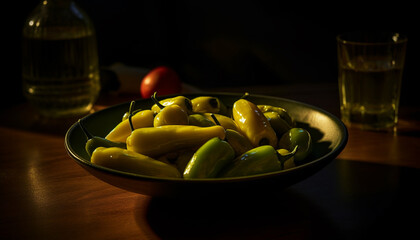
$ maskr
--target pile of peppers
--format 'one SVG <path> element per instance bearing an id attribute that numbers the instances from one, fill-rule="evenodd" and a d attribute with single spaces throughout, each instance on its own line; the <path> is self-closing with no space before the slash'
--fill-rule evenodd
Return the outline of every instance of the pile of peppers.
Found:
<path id="1" fill-rule="evenodd" d="M 310 133 L 302 128 L 297 128 L 292 118 L 285 109 L 277 106 L 263 105 L 257 105 L 247 99 L 247 95 L 234 102 L 233 106 L 229 108 L 216 97 L 208 96 L 201 96 L 190 100 L 182 95 L 157 101 L 156 92 L 152 97 L 155 103 L 150 109 L 134 110 L 135 101 L 132 102 L 128 111 L 122 118 L 121 122 L 111 130 L 105 138 L 92 136 L 79 119 L 79 124 L 88 139 L 85 147 L 92 163 L 120 171 L 156 177 L 194 179 L 217 178 L 226 178 L 248 176 L 283 170 L 302 164 L 311 153 L 313 144 Z"/>

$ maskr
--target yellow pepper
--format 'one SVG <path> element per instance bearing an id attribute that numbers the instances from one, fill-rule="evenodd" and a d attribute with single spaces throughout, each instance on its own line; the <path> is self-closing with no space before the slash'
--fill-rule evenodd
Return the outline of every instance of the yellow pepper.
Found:
<path id="1" fill-rule="evenodd" d="M 188 116 L 189 125 L 192 125 L 204 127 L 212 126 L 216 125 L 213 121 L 204 116 L 204 114 L 196 113 Z"/>
<path id="2" fill-rule="evenodd" d="M 260 109 L 253 103 L 245 99 L 239 99 L 234 103 L 233 108 L 233 118 L 237 124 L 241 131 L 250 141 L 253 145 L 255 147 L 263 145 L 270 145 L 277 148 L 277 137 L 275 132 L 271 126 L 269 122 Z"/>
<path id="3" fill-rule="evenodd" d="M 126 142 L 127 137 L 131 134 L 132 130 L 131 129 L 130 124 L 128 119 L 126 119 L 121 122 L 112 130 L 111 130 L 105 138 L 111 141 L 116 142 Z M 144 110 L 137 113 L 133 116 L 132 117 L 132 121 L 134 129 L 138 128 L 147 127 L 151 127 L 153 126 L 154 116 L 153 112 L 150 110 Z"/>
<path id="4" fill-rule="evenodd" d="M 240 131 L 238 126 L 236 122 L 233 119 L 223 115 L 219 114 L 214 114 L 221 126 L 225 128 L 223 129 L 231 129 L 236 131 Z M 214 120 L 212 116 L 211 117 L 212 113 L 204 113 L 203 115 L 208 119 L 212 121 L 213 123 L 217 124 Z"/>
<path id="5" fill-rule="evenodd" d="M 226 114 L 227 112 L 226 106 L 216 97 L 206 96 L 201 96 L 195 98 L 191 100 L 193 112 L 198 113 L 213 113 Z"/>
<path id="6" fill-rule="evenodd" d="M 189 118 L 187 112 L 177 105 L 168 105 L 170 106 L 166 106 L 155 116 L 153 126 L 156 127 L 166 125 L 188 125 L 189 121 Z"/>
<path id="7" fill-rule="evenodd" d="M 145 128 L 140 128 L 133 131 L 127 139 L 127 149 L 133 151 L 152 157 L 157 157 L 176 150 L 191 148 L 198 148 L 210 139 L 214 137 L 218 137 L 221 139 L 225 139 L 225 129 L 221 126 L 217 126 L 203 127 L 187 125 L 165 125 L 165 126 Z"/>
<path id="8" fill-rule="evenodd" d="M 235 153 L 235 156 L 238 156 L 242 154 L 247 151 L 252 150 L 253 146 L 249 140 L 249 139 L 244 136 L 239 132 L 231 129 L 226 129 L 226 139 L 225 139 L 232 147 Z"/>
<path id="9" fill-rule="evenodd" d="M 191 100 L 187 98 L 184 96 L 176 96 L 178 97 L 169 98 L 159 101 L 160 104 L 164 106 L 174 105 L 178 105 L 179 106 L 189 114 L 193 113 L 192 112 L 192 107 Z M 155 114 L 159 113 L 162 109 L 156 104 L 154 104 L 151 108 L 151 109 Z"/>
<path id="10" fill-rule="evenodd" d="M 168 164 L 159 161 L 144 155 L 135 152 L 120 148 L 116 147 L 104 148 L 106 147 L 98 147 L 92 154 L 91 161 L 92 163 L 105 167 L 125 172 L 158 177 L 179 178 L 181 177 L 181 175 L 177 168 Z"/>

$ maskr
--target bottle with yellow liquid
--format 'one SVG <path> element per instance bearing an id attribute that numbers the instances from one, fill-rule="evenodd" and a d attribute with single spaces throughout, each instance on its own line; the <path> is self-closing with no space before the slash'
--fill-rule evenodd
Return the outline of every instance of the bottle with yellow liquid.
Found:
<path id="1" fill-rule="evenodd" d="M 98 96 L 100 90 L 99 67 L 95 32 L 92 22 L 83 10 L 70 0 L 43 0 L 34 10 L 27 19 L 23 28 L 22 63 L 22 75 L 24 95 L 42 115 L 49 117 L 67 117 L 85 114 L 91 110 Z"/>

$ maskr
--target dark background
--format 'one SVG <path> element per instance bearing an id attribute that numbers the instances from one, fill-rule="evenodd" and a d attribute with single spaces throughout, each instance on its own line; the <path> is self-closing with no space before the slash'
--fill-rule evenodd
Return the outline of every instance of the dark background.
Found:
<path id="1" fill-rule="evenodd" d="M 337 82 L 336 34 L 356 30 L 375 31 L 397 31 L 407 35 L 409 39 L 402 89 L 401 105 L 418 105 L 416 85 L 419 46 L 417 7 L 400 1 L 390 4 L 383 2 L 374 3 L 338 2 L 309 5 L 303 2 L 287 3 L 283 1 L 252 0 L 244 1 L 185 1 L 80 0 L 76 2 L 88 13 L 94 23 L 97 35 L 100 64 L 105 67 L 118 61 L 131 66 L 151 68 L 163 64 L 171 66 L 180 74 L 183 81 L 203 88 L 225 86 L 272 84 Z M 21 32 L 25 18 L 39 2 L 35 0 L 13 3 L 12 9 L 14 14 L 3 21 L 11 38 L 3 36 L 6 41 L 5 50 L 7 60 L 3 82 L 7 82 L 7 89 L 4 93 L 13 93 L 13 101 L 24 101 L 21 92 L 21 80 L 20 76 Z M 11 104 L 8 100 L 2 103 Z"/>

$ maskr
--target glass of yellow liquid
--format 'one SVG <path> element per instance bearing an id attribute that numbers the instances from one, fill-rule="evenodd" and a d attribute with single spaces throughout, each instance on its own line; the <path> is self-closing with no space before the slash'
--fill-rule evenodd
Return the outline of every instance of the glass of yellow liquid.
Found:
<path id="1" fill-rule="evenodd" d="M 395 131 L 398 120 L 398 112 L 401 84 L 406 51 L 407 37 L 398 33 L 375 33 L 348 33 L 337 36 L 338 52 L 338 76 L 341 117 L 343 122 L 348 125 L 357 127 L 368 130 L 390 130 Z"/>

